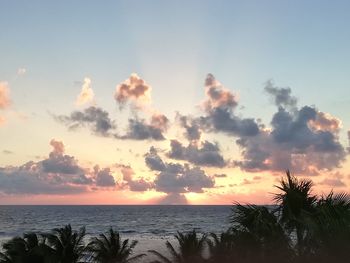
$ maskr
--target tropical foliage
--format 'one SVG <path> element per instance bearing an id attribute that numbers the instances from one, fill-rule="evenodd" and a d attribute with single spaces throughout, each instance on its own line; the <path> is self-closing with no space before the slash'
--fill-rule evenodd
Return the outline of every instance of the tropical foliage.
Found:
<path id="1" fill-rule="evenodd" d="M 107 234 L 108 235 L 102 234 L 98 237 L 93 238 L 89 244 L 88 243 L 87 250 L 92 254 L 93 262 L 104 263 L 122 263 L 131 262 L 141 258 L 145 256 L 145 254 L 142 254 L 131 257 L 132 252 L 137 243 L 138 242 L 134 240 L 129 243 L 129 239 L 122 240 L 119 233 L 110 228 Z"/>
<path id="2" fill-rule="evenodd" d="M 150 250 L 149 252 L 155 255 L 159 259 L 151 262 L 156 263 L 167 263 L 171 262 L 178 263 L 192 263 L 203 262 L 203 254 L 205 246 L 206 238 L 206 234 L 199 237 L 195 230 L 191 232 L 187 233 L 183 233 L 179 232 L 174 236 L 178 243 L 178 252 L 174 247 L 168 240 L 166 243 L 166 245 L 170 255 L 171 255 L 171 259 L 170 259 L 158 252 L 154 250 Z"/>

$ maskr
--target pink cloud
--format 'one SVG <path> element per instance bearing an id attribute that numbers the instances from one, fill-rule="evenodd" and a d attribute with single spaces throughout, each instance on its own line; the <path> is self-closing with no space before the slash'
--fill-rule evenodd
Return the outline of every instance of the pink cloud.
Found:
<path id="1" fill-rule="evenodd" d="M 140 106 L 146 102 L 150 100 L 150 96 L 151 88 L 148 84 L 135 73 L 132 73 L 128 79 L 127 79 L 122 83 L 117 86 L 115 92 L 114 97 L 118 104 L 122 107 L 128 102 L 132 102 L 136 104 L 136 106 Z"/>
<path id="2" fill-rule="evenodd" d="M 9 90 L 8 83 L 6 82 L 0 82 L 0 109 L 5 109 L 9 107 L 11 103 L 9 94 Z"/>
<path id="3" fill-rule="evenodd" d="M 77 97 L 76 101 L 76 105 L 79 106 L 90 103 L 94 101 L 94 94 L 93 90 L 91 86 L 91 79 L 87 77 L 85 78 L 79 94 Z"/>

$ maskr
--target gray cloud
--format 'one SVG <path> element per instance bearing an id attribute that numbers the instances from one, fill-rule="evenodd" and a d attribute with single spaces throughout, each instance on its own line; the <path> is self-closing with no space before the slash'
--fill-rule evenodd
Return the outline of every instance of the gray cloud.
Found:
<path id="1" fill-rule="evenodd" d="M 175 173 L 171 169 L 167 169 L 159 173 L 157 177 L 154 182 L 156 190 L 159 191 L 169 193 L 179 193 L 194 192 L 199 193 L 203 192 L 203 188 L 214 188 L 215 182 L 213 178 L 205 174 L 205 172 L 198 167 L 190 168 L 186 163 L 179 173 Z"/>
<path id="2" fill-rule="evenodd" d="M 230 109 L 215 108 L 209 111 L 207 116 L 200 118 L 200 123 L 204 129 L 210 132 L 224 132 L 230 135 L 242 137 L 245 136 L 256 136 L 259 132 L 259 127 L 257 123 L 254 119 L 250 118 L 241 118 L 233 114 Z"/>
<path id="3" fill-rule="evenodd" d="M 165 138 L 163 134 L 167 130 L 169 121 L 165 115 L 161 114 L 153 114 L 149 121 L 137 117 L 129 119 L 126 134 L 122 135 L 118 135 L 116 132 L 116 127 L 114 123 L 110 118 L 108 112 L 98 107 L 92 106 L 81 111 L 74 111 L 68 116 L 62 115 L 54 116 L 54 119 L 61 123 L 65 124 L 71 131 L 81 127 L 88 127 L 92 132 L 94 134 L 107 137 L 112 136 L 119 139 L 142 140 L 164 140 Z"/>
<path id="4" fill-rule="evenodd" d="M 44 172 L 49 173 L 71 174 L 75 174 L 84 173 L 84 172 L 77 164 L 77 162 L 74 157 L 67 155 L 59 154 L 52 152 L 49 154 L 49 158 L 41 161 L 41 164 Z"/>
<path id="5" fill-rule="evenodd" d="M 154 187 L 153 183 L 148 181 L 143 178 L 134 179 L 134 174 L 135 174 L 133 170 L 130 166 L 121 166 L 121 172 L 123 176 L 123 180 L 126 182 L 126 186 L 128 186 L 130 191 L 141 192 L 147 191 L 148 190 L 154 188 Z"/>
<path id="6" fill-rule="evenodd" d="M 64 144 L 60 141 L 53 139 L 50 142 L 50 144 L 53 148 L 52 153 L 51 151 L 48 158 L 38 162 L 37 164 L 40 168 L 40 172 L 50 174 L 55 174 L 57 182 L 63 183 L 84 184 L 89 184 L 93 181 L 85 176 L 85 172 L 83 168 L 79 166 L 77 160 L 72 156 L 64 154 L 65 149 L 64 148 Z"/>
<path id="7" fill-rule="evenodd" d="M 126 135 L 121 137 L 121 138 L 126 139 L 143 140 L 148 139 L 160 140 L 164 140 L 165 139 L 163 135 L 161 130 L 154 127 L 146 123 L 145 120 L 141 119 L 142 120 L 134 119 L 129 119 L 129 124 L 128 128 L 127 133 Z"/>
<path id="8" fill-rule="evenodd" d="M 82 111 L 74 111 L 68 116 L 62 115 L 54 116 L 55 120 L 66 125 L 69 129 L 73 130 L 79 127 L 89 127 L 93 133 L 102 136 L 110 136 L 112 131 L 115 127 L 109 116 L 109 113 L 98 107 L 92 106 L 87 108 Z"/>
<path id="9" fill-rule="evenodd" d="M 291 89 L 288 87 L 284 88 L 280 88 L 275 86 L 272 81 L 268 81 L 265 87 L 265 91 L 272 96 L 275 105 L 279 107 L 279 106 L 286 107 L 295 107 L 297 103 L 297 98 L 292 96 L 291 95 Z"/>
<path id="10" fill-rule="evenodd" d="M 38 163 L 31 161 L 23 165 L 16 167 L 0 167 L 0 192 L 7 194 L 72 194 L 86 191 L 85 182 L 78 181 L 82 179 L 84 180 L 88 179 L 84 175 L 78 174 L 68 174 L 48 173 L 43 170 L 40 162 Z"/>
<path id="11" fill-rule="evenodd" d="M 213 188 L 215 184 L 214 178 L 205 174 L 205 172 L 198 167 L 191 167 L 187 164 L 182 165 L 180 164 L 168 163 L 164 163 L 164 168 L 158 173 L 156 178 L 154 181 L 154 186 L 157 191 L 168 193 L 177 193 L 196 192 L 198 193 L 203 192 L 203 188 Z M 151 153 L 153 157 L 157 155 L 157 153 L 154 148 L 151 148 Z M 146 156 L 147 159 L 147 153 Z"/>
<path id="12" fill-rule="evenodd" d="M 289 146 L 302 150 L 312 146 L 316 152 L 332 152 L 343 151 L 343 146 L 339 143 L 337 134 L 335 134 L 329 131 L 321 130 L 314 130 L 309 127 L 309 122 L 315 120 L 317 115 L 317 110 L 308 106 L 305 106 L 294 112 L 288 112 L 283 108 L 280 107 L 273 117 L 271 124 L 273 128 L 272 135 L 274 140 L 278 143 L 283 143 Z"/>
<path id="13" fill-rule="evenodd" d="M 128 182 L 129 187 L 130 191 L 139 192 L 143 192 L 153 188 L 153 183 L 150 182 L 145 180 L 144 178 L 140 178 L 140 179 L 133 180 Z"/>
<path id="14" fill-rule="evenodd" d="M 95 177 L 95 181 L 97 186 L 106 187 L 112 187 L 116 186 L 116 183 L 114 178 L 111 172 L 110 168 L 108 168 L 100 169 L 99 166 L 95 166 L 94 169 Z"/>
<path id="15" fill-rule="evenodd" d="M 171 149 L 168 153 L 168 157 L 179 160 L 185 160 L 194 164 L 198 165 L 219 167 L 223 167 L 226 163 L 223 157 L 220 152 L 219 145 L 206 141 L 202 142 L 200 145 L 196 144 L 190 144 L 186 147 L 182 145 L 179 141 L 175 140 L 171 140 Z"/>
<path id="16" fill-rule="evenodd" d="M 5 154 L 10 155 L 8 154 L 13 154 L 13 152 L 9 150 L 3 150 L 2 153 Z"/>
<path id="17" fill-rule="evenodd" d="M 149 139 L 158 140 L 164 140 L 165 138 L 163 134 L 167 130 L 168 126 L 168 120 L 166 116 L 161 114 L 154 114 L 151 118 L 150 122 L 148 124 L 145 119 L 141 119 L 137 118 L 133 119 L 129 119 L 127 131 L 125 135 L 119 136 L 115 136 L 120 139 L 145 140 L 151 140 Z"/>
<path id="18" fill-rule="evenodd" d="M 167 205 L 184 205 L 188 204 L 186 197 L 182 194 L 176 193 L 168 193 L 166 196 L 158 201 L 158 204 Z"/>
<path id="19" fill-rule="evenodd" d="M 259 127 L 256 121 L 251 118 L 242 118 L 234 114 L 234 110 L 238 104 L 237 98 L 229 90 L 225 88 L 209 73 L 205 82 L 206 86 L 207 101 L 206 99 L 203 104 L 206 116 L 201 116 L 199 120 L 202 128 L 211 132 L 224 132 L 228 134 L 241 137 L 244 136 L 256 136 L 259 132 Z"/>
<path id="20" fill-rule="evenodd" d="M 180 126 L 184 128 L 185 130 L 184 136 L 190 141 L 195 141 L 200 139 L 202 131 L 201 133 L 201 131 L 200 124 L 198 120 L 199 119 L 195 119 L 188 116 L 181 115 L 178 113 L 177 112 L 176 118 L 180 124 Z"/>
<path id="21" fill-rule="evenodd" d="M 280 171 L 288 168 L 293 170 L 295 173 L 316 174 L 323 170 L 330 170 L 334 168 L 339 167 L 344 160 L 346 155 L 346 151 L 339 141 L 340 122 L 328 114 L 318 111 L 315 107 L 305 106 L 298 108 L 295 101 L 288 91 L 274 87 L 273 92 L 278 109 L 272 118 L 271 125 L 272 129 L 263 129 L 256 137 L 242 137 L 235 142 L 241 147 L 243 160 L 239 161 L 234 161 L 236 165 L 247 171 L 258 171 L 265 170 Z M 287 95 L 281 98 L 279 94 L 287 94 Z"/>
<path id="22" fill-rule="evenodd" d="M 163 161 L 159 156 L 157 153 L 156 149 L 152 146 L 149 152 L 145 154 L 145 162 L 148 167 L 152 170 L 159 171 L 163 171 L 166 167 Z"/>
<path id="23" fill-rule="evenodd" d="M 71 156 L 65 154 L 64 144 L 60 141 L 53 139 L 50 143 L 53 149 L 50 153 L 48 158 L 36 162 L 31 161 L 19 166 L 14 166 L 0 167 L 0 193 L 11 194 L 74 194 L 89 191 L 90 187 L 99 186 L 106 187 L 115 185 L 114 179 L 110 172 L 110 168 L 100 169 L 96 165 L 93 172 L 86 168 L 81 167 L 75 157 Z"/>
<path id="24" fill-rule="evenodd" d="M 56 175 L 49 175 L 41 170 L 35 162 L 29 162 L 19 167 L 4 167 L 0 168 L 0 192 L 7 194 L 73 194 L 80 193 L 86 191 L 85 187 L 81 185 L 69 185 L 61 183 L 57 179 Z"/>

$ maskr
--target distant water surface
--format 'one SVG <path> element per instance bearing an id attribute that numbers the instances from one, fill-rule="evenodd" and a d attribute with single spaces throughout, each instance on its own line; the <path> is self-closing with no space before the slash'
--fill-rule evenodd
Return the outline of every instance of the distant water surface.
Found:
<path id="1" fill-rule="evenodd" d="M 122 206 L 117 205 L 115 206 L 0 206 L 0 240 L 4 240 L 30 231 L 41 232 L 47 232 L 54 228 L 61 227 L 70 223 L 75 230 L 85 225 L 88 236 L 97 235 L 106 231 L 111 227 L 119 231 L 124 237 L 136 239 L 163 239 L 171 237 L 178 231 L 189 231 L 195 228 L 199 232 L 214 232 L 218 233 L 228 228 L 229 224 L 228 219 L 231 210 L 231 206 L 193 206 L 189 205 L 183 206 L 152 205 Z"/>

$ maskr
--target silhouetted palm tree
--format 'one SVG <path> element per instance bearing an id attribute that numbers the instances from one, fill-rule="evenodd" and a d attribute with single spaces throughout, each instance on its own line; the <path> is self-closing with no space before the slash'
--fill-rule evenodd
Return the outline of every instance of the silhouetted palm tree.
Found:
<path id="1" fill-rule="evenodd" d="M 205 247 L 207 237 L 206 235 L 198 236 L 195 230 L 188 233 L 177 232 L 174 236 L 178 242 L 178 252 L 174 247 L 169 241 L 166 241 L 166 246 L 171 256 L 171 260 L 160 253 L 154 250 L 150 250 L 148 251 L 158 257 L 158 260 L 152 261 L 154 263 L 158 263 L 162 262 L 167 263 L 191 263 L 204 262 L 203 256 L 203 252 Z"/>
<path id="2" fill-rule="evenodd" d="M 71 225 L 67 225 L 62 228 L 56 228 L 52 230 L 52 233 L 47 234 L 43 235 L 47 238 L 47 243 L 53 250 L 54 255 L 58 263 L 75 263 L 84 257 L 85 247 L 83 240 L 85 236 L 85 228 L 83 227 L 76 231 L 72 230 Z"/>
<path id="3" fill-rule="evenodd" d="M 0 263 L 39 263 L 54 262 L 54 259 L 52 257 L 52 249 L 45 244 L 45 239 L 39 236 L 35 233 L 27 233 L 20 237 L 16 237 L 4 243 L 2 247 L 3 247 L 4 253 L 0 253 Z"/>
<path id="4" fill-rule="evenodd" d="M 210 256 L 209 261 L 210 262 L 219 262 L 226 263 L 231 262 L 234 260 L 232 259 L 236 257 L 235 253 L 236 251 L 235 237 L 233 233 L 232 229 L 226 230 L 228 231 L 223 232 L 219 235 L 212 233 L 210 235 L 210 240 L 208 237 L 207 242 Z"/>
<path id="5" fill-rule="evenodd" d="M 286 262 L 290 259 L 291 253 L 290 239 L 283 227 L 279 222 L 277 217 L 272 209 L 264 206 L 246 205 L 236 204 L 233 208 L 231 220 L 233 231 L 233 239 L 234 245 L 239 257 L 247 258 L 248 261 L 256 261 L 256 260 L 268 262 L 279 262 L 282 260 Z"/>
<path id="6" fill-rule="evenodd" d="M 139 259 L 145 256 L 145 254 L 141 254 L 131 257 L 129 256 L 132 254 L 133 250 L 137 243 L 138 242 L 134 240 L 129 243 L 129 239 L 122 240 L 118 232 L 110 228 L 107 234 L 100 234 L 99 237 L 100 238 L 94 237 L 88 245 L 88 251 L 92 254 L 93 262 L 104 263 L 122 263 L 131 262 L 135 260 Z"/>
<path id="7" fill-rule="evenodd" d="M 280 181 L 281 186 L 275 186 L 282 192 L 274 195 L 274 199 L 278 205 L 278 210 L 280 213 L 280 220 L 289 232 L 296 235 L 296 243 L 298 254 L 303 255 L 308 249 L 307 244 L 308 226 L 307 222 L 314 211 L 315 204 L 318 198 L 312 194 L 311 191 L 313 184 L 311 180 L 299 180 L 295 177 L 291 175 L 290 171 L 286 171 L 287 178 Z"/>
<path id="8" fill-rule="evenodd" d="M 350 197 L 344 193 L 335 194 L 332 192 L 326 196 L 322 196 L 317 202 L 315 212 L 311 222 L 309 222 L 311 230 L 310 238 L 313 245 L 314 253 L 320 257 L 320 258 L 327 259 L 336 257 L 339 261 L 341 259 L 345 260 L 350 258 Z"/>

